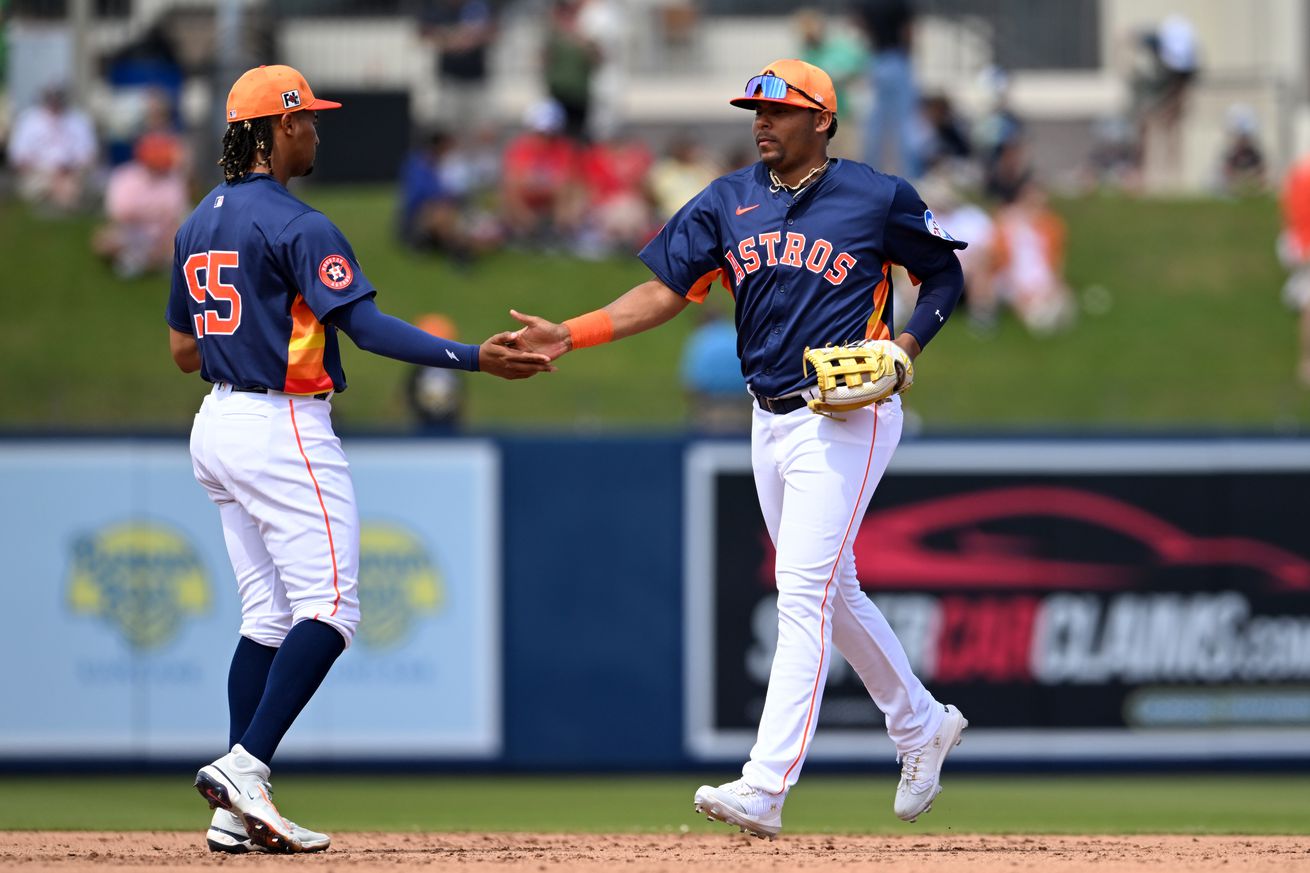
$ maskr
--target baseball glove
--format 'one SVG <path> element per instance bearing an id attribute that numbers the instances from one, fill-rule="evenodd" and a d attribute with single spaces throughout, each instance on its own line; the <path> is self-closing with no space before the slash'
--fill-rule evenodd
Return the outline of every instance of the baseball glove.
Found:
<path id="1" fill-rule="evenodd" d="M 809 368 L 813 367 L 818 378 L 818 396 L 808 402 L 809 409 L 817 414 L 829 415 L 852 410 L 883 401 L 909 388 L 913 381 L 913 365 L 907 353 L 899 346 L 889 340 L 870 340 L 844 345 L 805 349 L 803 370 L 808 375 Z"/>

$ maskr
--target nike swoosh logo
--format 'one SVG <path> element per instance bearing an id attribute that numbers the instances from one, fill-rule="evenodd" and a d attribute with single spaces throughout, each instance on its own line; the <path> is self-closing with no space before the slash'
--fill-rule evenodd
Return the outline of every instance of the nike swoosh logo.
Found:
<path id="1" fill-rule="evenodd" d="M 454 360 L 458 360 L 458 356 L 451 350 L 447 349 L 446 352 L 450 359 Z"/>
<path id="2" fill-rule="evenodd" d="M 739 206 L 736 209 L 736 215 L 740 216 L 754 209 L 758 208 L 760 204 L 756 204 L 749 206 L 745 207 Z"/>

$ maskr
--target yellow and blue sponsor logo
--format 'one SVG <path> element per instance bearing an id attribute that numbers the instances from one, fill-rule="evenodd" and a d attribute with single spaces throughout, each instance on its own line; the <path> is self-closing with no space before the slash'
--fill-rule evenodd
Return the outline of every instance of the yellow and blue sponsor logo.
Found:
<path id="1" fill-rule="evenodd" d="M 445 604 L 445 586 L 440 572 L 418 536 L 403 526 L 392 523 L 368 522 L 361 525 L 359 589 L 361 620 L 355 639 L 368 648 L 380 649 L 398 646 L 410 636 L 413 623 L 420 617 L 438 612 Z"/>
<path id="2" fill-rule="evenodd" d="M 166 525 L 155 522 L 132 521 L 112 524 L 73 540 L 67 599 L 72 612 L 100 618 L 116 628 L 133 650 L 158 649 L 178 636 L 186 618 L 206 613 L 211 605 L 209 583 L 198 555 L 184 535 Z"/>

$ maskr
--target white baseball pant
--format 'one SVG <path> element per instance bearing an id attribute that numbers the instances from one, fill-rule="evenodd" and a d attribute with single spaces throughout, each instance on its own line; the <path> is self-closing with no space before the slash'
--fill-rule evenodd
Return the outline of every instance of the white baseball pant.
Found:
<path id="1" fill-rule="evenodd" d="M 348 647 L 358 622 L 359 523 L 354 488 L 342 447 L 331 426 L 330 401 L 273 392 L 261 394 L 234 391 L 220 383 L 204 400 L 193 424 L 190 446 L 195 476 L 218 506 L 226 543 L 242 603 L 241 635 L 265 646 L 279 647 L 294 624 L 310 618 L 326 623 L 342 633 Z"/>
<path id="2" fill-rule="evenodd" d="M 886 719 L 888 733 L 901 753 L 926 745 L 940 726 L 943 710 L 912 671 L 904 649 L 880 611 L 859 587 L 852 544 L 872 495 L 900 440 L 903 420 L 899 397 L 841 415 L 844 421 L 814 414 L 804 408 L 780 416 L 755 407 L 752 428 L 752 461 L 759 501 L 776 553 L 778 640 L 756 741 L 742 775 L 747 783 L 763 791 L 782 794 L 796 783 L 815 732 L 833 644 L 850 663 Z"/>

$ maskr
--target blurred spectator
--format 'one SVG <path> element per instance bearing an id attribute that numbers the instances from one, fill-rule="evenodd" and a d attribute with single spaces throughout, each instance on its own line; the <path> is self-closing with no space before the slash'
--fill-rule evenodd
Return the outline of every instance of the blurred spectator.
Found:
<path id="1" fill-rule="evenodd" d="M 1008 204 L 1017 197 L 1021 189 L 1031 181 L 1033 170 L 1026 140 L 1021 137 L 1005 142 L 990 152 L 984 167 L 984 193 L 987 198 L 997 203 Z"/>
<path id="2" fill-rule="evenodd" d="M 458 149 L 455 138 L 442 130 L 431 133 L 426 142 L 407 156 L 401 170 L 401 236 L 406 243 L 418 249 L 430 249 L 451 255 L 457 262 L 464 263 L 494 247 L 499 239 L 499 231 L 478 212 L 472 200 L 474 177 L 471 167 Z"/>
<path id="3" fill-rule="evenodd" d="M 489 123 L 464 133 L 442 163 L 442 174 L 449 186 L 460 194 L 466 225 L 470 234 L 476 239 L 492 245 L 499 245 L 504 240 L 504 231 L 498 216 L 502 178 L 502 149 L 497 128 Z M 485 250 L 489 245 L 481 244 L 479 250 Z"/>
<path id="4" fill-rule="evenodd" d="M 861 0 L 858 10 L 873 53 L 869 68 L 869 79 L 874 102 L 867 126 L 864 146 L 865 162 L 879 170 L 915 179 L 922 173 L 917 161 L 916 138 L 919 97 L 912 64 L 911 46 L 914 21 L 914 10 L 909 0 Z"/>
<path id="5" fill-rule="evenodd" d="M 1009 304 L 1029 331 L 1036 335 L 1049 335 L 1070 326 L 1076 314 L 1073 295 L 1064 278 L 1065 223 L 1050 207 L 1045 189 L 1031 178 L 1021 186 L 1012 202 L 999 210 L 996 217 L 996 299 Z"/>
<path id="6" fill-rule="evenodd" d="M 1101 188 L 1116 190 L 1136 191 L 1140 189 L 1140 154 L 1132 123 L 1120 116 L 1109 116 L 1097 120 L 1092 127 L 1092 146 L 1081 174 L 1084 187 L 1090 190 Z"/>
<path id="7" fill-rule="evenodd" d="M 512 240 L 532 245 L 557 246 L 575 239 L 585 201 L 579 179 L 579 146 L 564 134 L 565 114 L 563 109 L 552 101 L 542 101 L 529 107 L 524 118 L 526 130 L 510 142 L 504 154 L 502 198 L 502 216 Z"/>
<path id="8" fill-rule="evenodd" d="M 553 0 L 543 59 L 543 71 L 547 93 L 563 110 L 565 122 L 564 129 L 568 136 L 579 141 L 587 136 L 592 103 L 592 81 L 602 56 L 603 47 L 595 41 L 589 32 L 582 14 L 589 0 Z"/>
<path id="9" fill-rule="evenodd" d="M 184 179 L 190 180 L 194 165 L 193 153 L 179 118 L 174 96 L 164 89 L 151 88 L 145 90 L 142 95 L 142 103 L 137 119 L 137 130 L 136 139 L 152 134 L 163 134 L 173 141 L 176 147 L 178 164 L 177 171 Z"/>
<path id="10" fill-rule="evenodd" d="M 462 140 L 453 158 L 470 195 L 475 201 L 484 202 L 492 197 L 499 187 L 502 170 L 502 151 L 497 127 L 490 123 L 476 128 Z"/>
<path id="11" fill-rule="evenodd" d="M 487 0 L 428 0 L 420 16 L 421 33 L 437 50 L 436 71 L 439 87 L 440 115 L 447 124 L 471 125 L 486 114 L 489 49 L 496 35 L 496 23 L 493 9 Z"/>
<path id="12" fill-rule="evenodd" d="M 108 223 L 97 230 L 93 238 L 93 250 L 112 264 L 116 274 L 123 278 L 132 278 L 146 273 L 164 271 L 172 265 L 173 239 L 190 206 L 185 176 L 181 170 L 181 148 L 177 138 L 168 133 L 156 132 L 141 137 L 135 145 L 133 159 L 116 167 L 110 175 L 106 190 L 105 207 Z"/>
<path id="13" fill-rule="evenodd" d="M 1136 41 L 1146 54 L 1144 62 L 1138 65 L 1132 87 L 1144 165 L 1144 175 L 1149 185 L 1177 186 L 1182 163 L 1182 123 L 1186 110 L 1186 100 L 1199 68 L 1199 53 L 1193 26 L 1186 17 L 1176 13 L 1168 16 L 1155 28 L 1139 34 Z"/>
<path id="14" fill-rule="evenodd" d="M 1226 113 L 1227 140 L 1220 158 L 1220 185 L 1223 192 L 1230 195 L 1248 194 L 1263 191 L 1266 185 L 1266 166 L 1263 152 L 1257 140 L 1258 126 L 1254 110 L 1246 104 L 1233 104 Z"/>
<path id="15" fill-rule="evenodd" d="M 180 137 L 182 126 L 178 118 L 176 107 L 170 94 L 161 88 L 145 89 L 142 95 L 138 121 L 138 136 L 150 133 L 164 133 Z M 179 146 L 183 145 L 179 138 Z"/>
<path id="16" fill-rule="evenodd" d="M 422 432 L 432 434 L 448 433 L 457 430 L 463 417 L 464 407 L 464 385 L 461 371 L 416 365 L 410 368 L 405 384 L 406 401 Z M 416 326 L 435 336 L 454 341 L 458 340 L 457 329 L 449 317 L 435 312 L 420 316 L 415 322 Z"/>
<path id="17" fill-rule="evenodd" d="M 623 251 L 634 254 L 659 230 L 655 224 L 645 182 L 654 160 L 651 152 L 641 140 L 630 136 L 616 136 L 596 143 L 584 149 L 580 162 L 581 177 L 586 196 L 582 234 L 582 253 L 596 255 Z"/>
<path id="18" fill-rule="evenodd" d="M 994 222 L 985 210 L 965 199 L 946 172 L 939 170 L 928 175 L 917 187 L 920 195 L 940 225 L 954 238 L 968 243 L 968 248 L 956 252 L 964 274 L 964 302 L 967 313 L 966 327 L 977 337 L 989 337 L 996 331 L 998 312 L 995 285 L 996 259 L 996 234 Z"/>
<path id="19" fill-rule="evenodd" d="M 726 433 L 749 433 L 752 405 L 742 373 L 737 350 L 737 332 L 732 319 L 716 313 L 707 302 L 698 312 L 699 323 L 684 345 L 680 362 L 681 380 L 687 400 L 692 427 L 703 432 Z"/>
<path id="20" fill-rule="evenodd" d="M 44 209 L 58 213 L 71 212 L 84 204 L 88 179 L 97 159 L 98 145 L 90 117 L 84 111 L 68 105 L 66 91 L 61 87 L 51 87 L 43 95 L 41 102 L 20 112 L 14 125 L 8 149 L 9 162 L 15 170 L 19 192 L 23 199 Z"/>
<path id="21" fill-rule="evenodd" d="M 709 158 L 697 142 L 685 134 L 680 134 L 673 139 L 668 146 L 666 155 L 655 163 L 649 175 L 648 184 L 658 221 L 666 221 L 675 213 L 722 173 L 722 169 Z"/>
<path id="22" fill-rule="evenodd" d="M 139 37 L 125 44 L 106 58 L 104 66 L 109 110 L 100 114 L 104 124 L 103 132 L 109 165 L 115 166 L 131 159 L 136 141 L 147 132 L 162 131 L 176 134 L 181 131 L 179 105 L 185 74 L 175 47 L 171 17 L 165 13 L 154 20 Z M 183 166 L 190 166 L 184 155 Z"/>
<path id="23" fill-rule="evenodd" d="M 594 139 L 607 139 L 616 135 L 622 124 L 621 109 L 624 91 L 624 66 L 622 59 L 627 33 L 627 27 L 619 5 L 620 0 L 584 0 L 578 19 L 578 28 L 595 51 L 596 62 L 591 77 L 591 108 L 584 133 Z"/>
<path id="24" fill-rule="evenodd" d="M 934 93 L 924 97 L 921 104 L 921 115 L 924 131 L 918 163 L 926 173 L 940 167 L 951 173 L 958 172 L 972 156 L 972 149 L 966 123 L 957 115 L 949 98 L 945 93 Z"/>
<path id="25" fill-rule="evenodd" d="M 1290 274 L 1283 288 L 1283 300 L 1289 307 L 1300 311 L 1300 349 L 1297 371 L 1298 378 L 1303 386 L 1310 388 L 1310 152 L 1300 158 L 1290 169 L 1284 182 L 1281 198 L 1283 226 L 1278 242 L 1279 258 Z"/>
<path id="26" fill-rule="evenodd" d="M 800 59 L 819 67 L 829 74 L 833 81 L 839 114 L 850 119 L 853 107 L 850 97 L 850 86 L 857 84 L 868 63 L 869 54 L 862 42 L 851 27 L 832 27 L 822 12 L 808 8 L 797 11 L 793 22 L 801 41 Z M 844 137 L 849 139 L 851 133 L 845 132 Z"/>
<path id="27" fill-rule="evenodd" d="M 653 6 L 656 15 L 658 62 L 661 67 L 673 69 L 686 68 L 700 59 L 696 51 L 698 44 L 698 36 L 703 32 L 700 0 L 662 0 Z"/>
<path id="28" fill-rule="evenodd" d="M 1011 202 L 1031 175 L 1031 162 L 1024 123 L 1010 106 L 1009 97 L 1010 80 L 1007 72 L 992 66 L 983 73 L 984 84 L 990 95 L 990 106 L 978 124 L 976 138 L 983 161 L 984 193 L 987 198 L 1002 203 Z"/>

